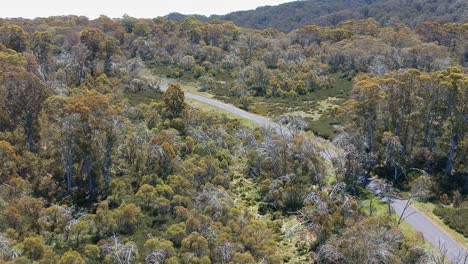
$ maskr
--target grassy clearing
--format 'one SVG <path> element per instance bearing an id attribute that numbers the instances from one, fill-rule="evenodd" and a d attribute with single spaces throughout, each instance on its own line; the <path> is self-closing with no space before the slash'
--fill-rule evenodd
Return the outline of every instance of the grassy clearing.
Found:
<path id="1" fill-rule="evenodd" d="M 352 86 L 350 81 L 339 78 L 335 76 L 335 81 L 332 83 L 332 87 L 327 89 L 320 89 L 314 92 L 294 98 L 264 97 L 255 97 L 252 112 L 264 116 L 272 118 L 288 113 L 297 114 L 302 115 L 309 125 L 309 129 L 318 135 L 329 139 L 334 137 L 336 132 L 334 126 L 338 125 L 342 122 L 335 114 L 335 109 L 349 98 Z M 226 100 L 226 96 L 216 94 L 215 98 Z M 236 104 L 231 97 L 230 103 Z"/>
<path id="2" fill-rule="evenodd" d="M 142 91 L 140 92 L 133 92 L 125 93 L 125 97 L 132 106 L 136 106 L 139 104 L 149 104 L 153 102 L 161 102 L 163 101 L 164 93 L 159 91 Z"/>
<path id="3" fill-rule="evenodd" d="M 225 110 L 216 107 L 196 100 L 190 99 L 186 99 L 186 101 L 189 105 L 202 111 L 211 114 L 228 118 L 229 119 L 235 119 L 239 120 L 242 124 L 250 128 L 254 128 L 258 125 L 252 121 L 251 120 L 240 117 L 239 116 Z"/>
<path id="4" fill-rule="evenodd" d="M 319 89 L 306 95 L 295 97 L 253 97 L 254 101 L 251 107 L 251 112 L 273 119 L 286 113 L 296 114 L 302 116 L 309 123 L 309 129 L 319 136 L 329 139 L 334 137 L 336 132 L 334 126 L 341 124 L 341 120 L 335 116 L 335 109 L 337 108 L 350 97 L 352 86 L 351 81 L 341 78 L 338 73 L 331 76 L 334 80 L 330 88 Z M 236 106 L 240 105 L 238 97 L 230 96 L 230 91 L 223 87 L 219 87 L 206 92 L 199 91 L 198 85 L 198 81 L 190 71 L 185 71 L 171 67 L 153 64 L 149 64 L 151 74 L 164 78 L 168 78 L 168 80 L 181 83 L 186 91 L 204 96 L 210 98 L 215 98 L 219 100 Z M 227 73 L 214 77 L 219 81 L 232 81 L 234 80 Z M 174 70 L 179 71 L 183 74 L 175 80 L 169 77 Z"/>
<path id="5" fill-rule="evenodd" d="M 168 78 L 172 78 L 171 75 L 174 71 L 180 71 L 183 75 L 178 78 L 179 82 L 191 82 L 196 81 L 196 78 L 194 78 L 192 73 L 188 71 L 184 71 L 176 67 L 169 66 L 152 63 L 148 63 L 147 65 L 150 69 L 152 73 L 153 74 L 160 77 Z"/>
<path id="6" fill-rule="evenodd" d="M 214 98 L 214 95 L 207 92 L 200 91 L 196 84 L 197 83 L 184 83 L 180 85 L 184 91 L 184 92 L 188 92 L 192 94 L 199 95 L 208 98 Z M 172 79 L 169 81 L 173 81 L 176 82 L 176 81 Z"/>
<path id="7" fill-rule="evenodd" d="M 444 223 L 444 221 L 434 214 L 433 211 L 437 205 L 436 205 L 432 203 L 426 203 L 414 201 L 413 205 L 417 210 L 421 212 L 425 215 L 437 226 L 443 230 L 456 241 L 464 246 L 468 249 L 468 238 L 459 233 Z"/>

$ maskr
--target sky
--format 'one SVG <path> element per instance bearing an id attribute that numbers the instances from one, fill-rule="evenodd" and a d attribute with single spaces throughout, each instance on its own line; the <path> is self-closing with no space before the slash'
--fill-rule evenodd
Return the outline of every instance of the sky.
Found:
<path id="1" fill-rule="evenodd" d="M 125 14 L 139 18 L 152 18 L 166 15 L 173 12 L 177 12 L 185 14 L 200 14 L 204 15 L 219 14 L 225 14 L 234 11 L 254 9 L 259 6 L 270 5 L 276 5 L 292 1 L 290 0 L 229 0 L 225 1 L 217 0 L 121 0 L 11 0 L 1 4 L 0 11 L 0 18 L 6 18 L 17 17 L 30 18 L 63 15 L 83 15 L 92 18 L 96 18 L 102 14 L 112 18 L 121 17 Z"/>

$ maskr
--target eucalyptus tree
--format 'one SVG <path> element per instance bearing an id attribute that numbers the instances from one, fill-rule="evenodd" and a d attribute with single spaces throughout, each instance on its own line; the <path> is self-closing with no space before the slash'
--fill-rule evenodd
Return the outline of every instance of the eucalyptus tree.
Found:
<path id="1" fill-rule="evenodd" d="M 43 107 L 45 101 L 48 96 L 48 92 L 46 87 L 38 77 L 22 69 L 16 69 L 2 74 L 0 77 L 0 109 L 5 112 L 14 123 L 22 127 L 26 135 L 28 147 L 29 151 L 34 151 L 34 146 L 35 138 L 38 127 L 37 121 Z"/>

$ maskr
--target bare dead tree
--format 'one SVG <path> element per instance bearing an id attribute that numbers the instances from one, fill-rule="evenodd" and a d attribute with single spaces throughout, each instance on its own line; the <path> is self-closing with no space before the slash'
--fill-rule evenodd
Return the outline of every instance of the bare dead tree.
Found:
<path id="1" fill-rule="evenodd" d="M 214 219 L 218 219 L 222 216 L 225 209 L 228 208 L 233 208 L 234 204 L 233 198 L 224 190 L 214 187 L 209 187 L 203 189 L 195 199 L 195 205 L 199 210 L 203 211 L 208 214 Z"/>
<path id="2" fill-rule="evenodd" d="M 406 219 L 415 213 L 416 212 L 412 212 L 406 215 L 405 216 L 406 211 L 410 208 L 411 204 L 414 199 L 427 199 L 432 193 L 431 189 L 432 187 L 432 181 L 428 175 L 427 177 L 427 172 L 425 175 L 421 176 L 412 184 L 411 193 L 411 194 L 407 201 L 406 201 L 404 209 L 399 218 L 397 225 L 398 226 Z"/>
<path id="3" fill-rule="evenodd" d="M 303 118 L 301 116 L 289 114 L 285 114 L 275 119 L 275 122 L 279 124 L 284 129 L 288 130 L 289 134 L 294 137 L 300 133 L 304 131 L 307 126 L 307 124 Z"/>
<path id="4" fill-rule="evenodd" d="M 349 215 L 352 213 L 351 204 L 351 199 L 346 190 L 347 186 L 344 182 L 339 182 L 333 186 L 331 192 L 330 190 L 329 197 L 330 201 L 343 207 L 343 220 Z"/>
<path id="5" fill-rule="evenodd" d="M 397 223 L 397 227 L 398 226 L 405 220 L 412 215 L 416 213 L 417 212 L 412 212 L 408 214 L 406 214 L 406 213 L 409 207 L 410 208 L 413 197 L 411 196 L 406 202 L 403 210 L 399 217 L 399 219 Z"/>
<path id="6" fill-rule="evenodd" d="M 251 130 L 243 128 L 236 133 L 236 137 L 240 139 L 241 140 L 241 144 L 237 146 L 238 148 L 237 150 L 239 154 L 243 155 L 257 146 L 257 141 L 254 134 L 253 134 Z"/>
<path id="7" fill-rule="evenodd" d="M 11 243 L 9 239 L 2 235 L 0 235 L 0 259 L 3 260 L 9 260 L 7 261 L 13 260 L 18 257 L 20 256 L 20 254 L 16 249 L 11 246 Z"/>
<path id="8" fill-rule="evenodd" d="M 458 252 L 457 256 L 456 256 L 452 259 L 449 260 L 448 255 L 448 250 L 445 243 L 443 241 L 439 240 L 435 251 L 430 250 L 426 250 L 426 254 L 419 260 L 418 264 L 468 264 L 468 251 L 466 250 L 462 252 Z"/>
<path id="9" fill-rule="evenodd" d="M 302 217 L 304 225 L 308 226 L 313 230 L 318 233 L 322 230 L 322 226 L 320 224 L 313 221 L 313 217 L 318 215 L 327 216 L 330 214 L 330 210 L 328 206 L 327 201 L 322 198 L 319 193 L 315 192 L 310 192 L 304 200 L 304 208 L 299 212 Z"/>
<path id="10" fill-rule="evenodd" d="M 465 252 L 459 252 L 456 258 L 452 262 L 452 263 L 457 264 L 468 264 L 468 250 L 463 251 Z"/>
<path id="11" fill-rule="evenodd" d="M 236 251 L 236 249 L 234 245 L 230 242 L 228 241 L 220 245 L 215 248 L 216 253 L 221 261 L 222 264 L 230 263 L 229 262 L 233 256 Z"/>
<path id="12" fill-rule="evenodd" d="M 133 242 L 129 242 L 125 244 L 122 244 L 114 234 L 111 239 L 112 241 L 102 246 L 102 250 L 105 252 L 109 252 L 114 260 L 118 263 L 121 264 L 130 264 L 134 262 L 138 257 L 138 250 L 136 244 Z"/>
<path id="13" fill-rule="evenodd" d="M 345 257 L 338 250 L 335 246 L 327 244 L 323 245 L 319 249 L 317 256 L 317 263 L 341 263 L 345 261 Z"/>
<path id="14" fill-rule="evenodd" d="M 167 253 L 166 251 L 162 249 L 157 249 L 159 250 L 156 250 L 147 255 L 147 256 L 145 259 L 145 264 L 163 264 L 165 260 L 167 257 Z"/>
<path id="15" fill-rule="evenodd" d="M 396 230 L 387 228 L 389 227 L 377 223 L 372 225 L 358 226 L 349 230 L 342 234 L 333 236 L 323 245 L 319 249 L 316 260 L 318 264 L 325 263 L 370 263 L 376 263 L 389 264 L 398 262 L 398 245 L 402 242 L 403 238 L 402 233 Z"/>
<path id="16" fill-rule="evenodd" d="M 333 144 L 342 150 L 334 160 L 335 166 L 335 173 L 342 178 L 346 182 L 356 183 L 361 176 L 366 174 L 364 169 L 369 162 L 366 153 L 365 148 L 365 144 L 362 143 L 357 135 L 348 133 L 341 133 L 333 140 Z"/>

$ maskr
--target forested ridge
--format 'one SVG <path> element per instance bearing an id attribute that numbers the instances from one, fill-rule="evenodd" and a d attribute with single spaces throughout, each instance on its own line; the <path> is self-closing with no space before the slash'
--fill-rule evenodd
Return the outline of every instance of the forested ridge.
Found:
<path id="1" fill-rule="evenodd" d="M 254 10 L 232 12 L 225 15 L 213 15 L 209 17 L 193 14 L 198 20 L 205 22 L 218 19 L 232 22 L 241 27 L 260 29 L 274 28 L 282 31 L 287 32 L 312 24 L 324 26 L 333 26 L 347 20 L 374 18 L 382 24 L 389 26 L 399 23 L 403 23 L 410 26 L 414 26 L 423 22 L 436 22 L 440 23 L 459 22 L 463 23 L 468 21 L 468 5 L 466 1 L 444 0 L 439 0 L 435 1 L 429 0 L 414 1 L 400 0 L 303 0 L 301 1 L 294 1 L 274 6 L 268 6 L 260 7 Z M 166 15 L 169 20 L 182 21 L 187 15 L 177 13 Z"/>
<path id="2" fill-rule="evenodd" d="M 426 22 L 410 27 L 400 23 L 385 27 L 373 18 L 343 21 L 334 26 L 307 25 L 287 34 L 275 29 L 258 30 L 241 28 L 230 22 L 216 21 L 202 22 L 190 17 L 178 23 L 164 18 L 140 19 L 127 16 L 116 20 L 103 16 L 93 20 L 75 15 L 33 19 L 0 19 L 0 225 L 0 260 L 9 263 L 199 263 L 442 263 L 444 256 L 425 246 L 421 236 L 404 229 L 388 205 L 376 200 L 361 184 L 374 175 L 387 181 L 386 191 L 392 195 L 399 189 L 415 200 L 441 203 L 438 213 L 448 211 L 446 222 L 453 223 L 457 213 L 466 212 L 468 186 L 467 147 L 468 24 Z M 296 108 L 317 108 L 313 121 L 293 113 L 298 109 L 280 109 L 276 120 L 289 132 L 283 134 L 271 129 L 251 126 L 239 120 L 193 108 L 184 98 L 183 86 L 189 82 L 220 99 L 251 111 L 304 102 Z M 319 122 L 334 131 L 328 136 L 334 144 L 331 157 L 324 155 L 324 145 L 310 131 Z M 159 90 L 168 78 L 169 86 L 165 94 Z M 467 226 L 452 224 L 461 234 Z M 351 83 L 349 88 L 336 86 L 343 83 Z"/>

